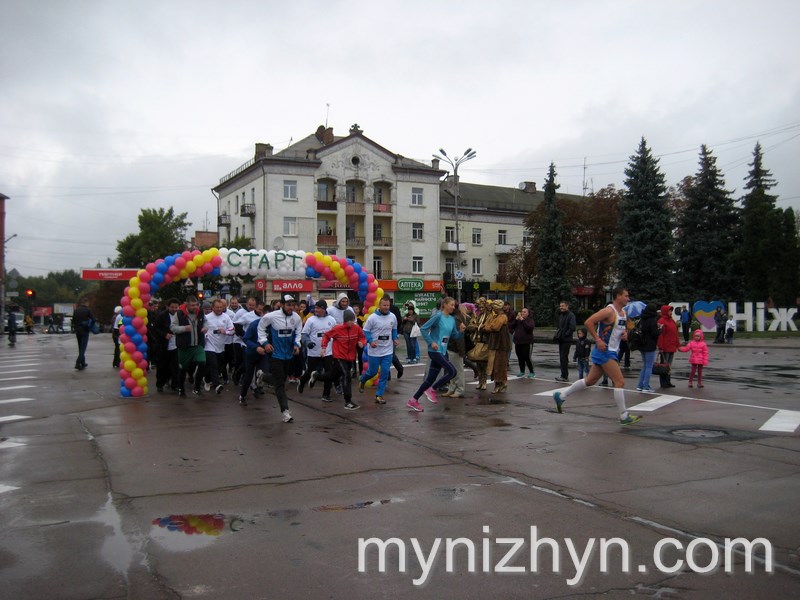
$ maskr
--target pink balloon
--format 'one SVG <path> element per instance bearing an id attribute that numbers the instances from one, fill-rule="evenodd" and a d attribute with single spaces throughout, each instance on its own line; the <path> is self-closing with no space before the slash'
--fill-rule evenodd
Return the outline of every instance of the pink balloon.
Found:
<path id="1" fill-rule="evenodd" d="M 140 296 L 141 301 L 142 299 L 143 304 L 147 304 L 150 300 L 151 299 L 151 295 L 148 291 L 148 293 L 142 293 Z"/>
<path id="2" fill-rule="evenodd" d="M 132 342 L 131 338 L 124 331 L 120 333 L 120 342 L 124 345 L 130 342 Z"/>
<path id="3" fill-rule="evenodd" d="M 373 281 L 369 283 L 368 284 L 368 291 L 370 292 L 374 292 L 377 290 L 378 286 L 377 282 Z"/>
<path id="4" fill-rule="evenodd" d="M 137 330 L 144 326 L 144 321 L 142 318 L 138 317 L 134 317 L 131 322 L 131 326 L 132 324 Z"/>
<path id="5" fill-rule="evenodd" d="M 205 274 L 206 274 L 210 273 L 213 269 L 214 268 L 211 262 L 205 262 L 201 267 L 201 271 Z"/>
<path id="6" fill-rule="evenodd" d="M 122 368 L 119 372 L 119 376 L 123 381 L 130 377 L 131 377 L 131 375 L 126 369 Z"/>
<path id="7" fill-rule="evenodd" d="M 130 354 L 136 352 L 136 345 L 132 342 L 128 342 L 123 344 L 124 350 Z"/>
<path id="8" fill-rule="evenodd" d="M 222 263 L 222 259 L 223 258 L 218 255 L 217 256 L 213 256 L 211 260 L 211 263 L 213 267 L 219 267 Z"/>
<path id="9" fill-rule="evenodd" d="M 181 255 L 181 259 L 182 258 L 187 262 L 191 260 L 193 256 L 191 252 L 187 250 L 188 251 L 184 251 Z"/>
<path id="10" fill-rule="evenodd" d="M 173 265 L 169 266 L 166 275 L 167 275 L 173 278 L 177 276 L 179 274 L 180 270 L 174 263 Z"/>
<path id="11" fill-rule="evenodd" d="M 190 253 L 191 258 L 194 258 L 199 255 L 202 254 L 200 250 L 196 249 L 194 251 L 193 249 Z"/>
<path id="12" fill-rule="evenodd" d="M 305 259 L 306 265 L 313 268 L 316 263 L 316 257 L 312 254 L 308 254 Z"/>
<path id="13" fill-rule="evenodd" d="M 370 273 L 370 274 L 367 275 L 367 281 L 368 283 L 372 283 L 375 279 L 374 275 Z"/>
<path id="14" fill-rule="evenodd" d="M 133 390 L 137 385 L 137 384 L 136 380 L 131 377 L 129 377 L 125 379 L 124 383 L 126 388 Z"/>
<path id="15" fill-rule="evenodd" d="M 130 299 L 128 303 L 128 304 L 124 306 L 122 310 L 123 316 L 130 317 L 136 316 L 135 315 L 135 309 L 131 306 L 130 305 Z"/>
<path id="16" fill-rule="evenodd" d="M 131 359 L 135 361 L 137 365 L 143 360 L 144 356 L 140 351 L 134 351 L 131 355 Z"/>
<path id="17" fill-rule="evenodd" d="M 131 301 L 130 297 L 126 294 L 121 298 L 120 303 L 123 307 L 128 306 L 129 306 Z"/>
<path id="18" fill-rule="evenodd" d="M 135 397 L 141 397 L 143 394 L 143 389 L 137 385 L 137 386 L 132 389 L 131 391 L 131 395 Z"/>
<path id="19" fill-rule="evenodd" d="M 150 272 L 146 271 L 145 271 L 141 273 L 140 272 L 139 277 L 141 282 L 148 283 L 150 282 L 152 277 Z M 140 284 L 140 288 L 141 290 L 141 286 Z"/>
<path id="20" fill-rule="evenodd" d="M 182 256 L 177 258 L 176 258 L 173 266 L 177 268 L 178 270 L 179 271 L 183 269 L 186 265 L 186 259 Z"/>
<path id="21" fill-rule="evenodd" d="M 150 286 L 149 282 L 147 282 L 141 281 L 138 286 L 138 289 L 143 293 L 149 293 L 150 287 Z M 141 274 L 145 276 L 145 273 Z"/>
<path id="22" fill-rule="evenodd" d="M 351 264 L 350 266 L 349 264 L 344 267 L 344 271 L 348 278 L 351 278 L 354 273 L 355 273 L 354 269 Z"/>
<path id="23" fill-rule="evenodd" d="M 150 275 L 154 274 L 157 270 L 156 262 L 155 264 L 151 262 L 146 265 L 145 269 Z"/>
<path id="24" fill-rule="evenodd" d="M 173 282 L 173 276 L 167 273 L 168 274 L 164 274 L 164 285 L 167 285 Z"/>
<path id="25" fill-rule="evenodd" d="M 342 257 L 337 260 L 343 269 L 349 266 L 349 265 L 346 258 L 344 257 Z"/>
<path id="26" fill-rule="evenodd" d="M 376 299 L 376 294 L 372 292 L 371 292 L 367 294 L 366 298 L 366 302 L 370 305 L 374 304 L 374 302 Z"/>
<path id="27" fill-rule="evenodd" d="M 330 280 L 334 278 L 333 274 L 330 268 L 329 267 L 325 267 L 322 271 L 322 275 L 326 280 Z"/>
<path id="28" fill-rule="evenodd" d="M 137 363 L 137 366 L 141 369 L 146 372 L 148 365 L 148 361 L 145 359 L 143 359 Z"/>

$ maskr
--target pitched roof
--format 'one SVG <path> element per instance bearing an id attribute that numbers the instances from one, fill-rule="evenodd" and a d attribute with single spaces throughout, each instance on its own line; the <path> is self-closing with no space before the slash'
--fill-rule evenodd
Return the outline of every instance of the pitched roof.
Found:
<path id="1" fill-rule="evenodd" d="M 495 211 L 523 212 L 527 213 L 535 209 L 544 199 L 543 191 L 525 191 L 516 187 L 508 187 L 476 184 L 459 181 L 459 209 L 471 209 Z M 452 182 L 448 177 L 440 186 L 440 207 L 454 208 L 455 198 Z M 579 199 L 582 197 L 568 194 L 557 194 L 557 197 L 575 199 Z"/>

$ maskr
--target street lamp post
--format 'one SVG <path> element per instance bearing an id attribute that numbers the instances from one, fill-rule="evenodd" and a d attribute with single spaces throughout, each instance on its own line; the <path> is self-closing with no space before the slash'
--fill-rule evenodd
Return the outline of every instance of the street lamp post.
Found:
<path id="1" fill-rule="evenodd" d="M 458 169 L 459 165 L 476 157 L 476 151 L 469 147 L 460 157 L 450 158 L 442 147 L 439 151 L 441 156 L 434 154 L 433 157 L 449 164 L 453 170 L 454 186 L 455 190 L 454 194 L 455 202 L 454 208 L 455 222 L 456 254 L 456 269 L 460 271 L 461 265 L 460 252 L 459 199 L 459 188 Z M 458 288 L 457 299 L 460 304 L 462 297 L 462 291 Z"/>

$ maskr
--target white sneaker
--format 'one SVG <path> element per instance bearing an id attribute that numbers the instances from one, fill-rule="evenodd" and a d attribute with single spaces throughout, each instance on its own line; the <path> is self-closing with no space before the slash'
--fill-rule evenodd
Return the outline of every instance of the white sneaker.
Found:
<path id="1" fill-rule="evenodd" d="M 288 423 L 293 421 L 293 418 L 288 410 L 284 410 L 282 413 L 283 417 L 283 419 L 282 419 L 284 423 Z"/>
<path id="2" fill-rule="evenodd" d="M 211 389 L 211 385 L 213 385 L 209 382 L 205 382 L 204 385 L 205 392 L 206 391 L 210 391 Z"/>
<path id="3" fill-rule="evenodd" d="M 263 378 L 264 374 L 262 370 L 258 370 L 256 374 L 256 385 L 257 387 L 261 387 L 263 383 Z"/>

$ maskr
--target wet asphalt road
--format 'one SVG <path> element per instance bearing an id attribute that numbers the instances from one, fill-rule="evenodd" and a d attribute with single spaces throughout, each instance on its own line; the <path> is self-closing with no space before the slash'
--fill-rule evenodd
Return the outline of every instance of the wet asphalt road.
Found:
<path id="1" fill-rule="evenodd" d="M 273 395 L 239 408 L 234 390 L 184 399 L 157 393 L 143 399 L 120 399 L 108 335 L 91 338 L 86 372 L 74 372 L 74 336 L 21 336 L 17 347 L 0 349 L 0 598 L 522 598 L 607 597 L 712 598 L 786 598 L 800 595 L 800 525 L 796 514 L 800 492 L 800 376 L 797 359 L 800 337 L 712 347 L 704 389 L 686 387 L 687 355 L 677 357 L 670 394 L 627 393 L 628 405 L 645 419 L 627 430 L 619 427 L 611 391 L 597 387 L 569 397 L 562 415 L 551 410 L 557 363 L 554 345 L 535 345 L 537 380 L 512 380 L 497 404 L 470 384 L 467 398 L 430 404 L 422 414 L 410 413 L 403 406 L 421 380 L 424 366 L 408 367 L 403 378 L 391 381 L 385 407 L 371 401 L 372 392 L 354 395 L 363 408 L 346 412 L 339 397 L 331 405 L 320 402 L 321 390 L 289 391 L 295 423 L 283 424 Z M 716 543 L 735 537 L 768 539 L 775 573 L 765 574 L 762 562 L 746 575 L 742 555 L 734 553 L 734 572 L 691 573 L 710 562 Z M 668 574 L 654 563 L 653 549 L 668 537 L 699 550 L 692 564 Z M 359 570 L 359 538 L 395 539 L 382 573 L 375 544 L 363 552 L 363 569 Z M 628 546 L 630 563 L 626 570 L 620 551 L 610 553 L 606 573 L 601 572 L 600 539 L 620 538 Z M 498 538 L 522 538 L 526 541 L 507 563 L 518 572 L 500 573 L 509 542 Z M 555 573 L 553 547 L 545 545 L 534 566 L 531 548 L 544 537 L 552 538 L 559 564 Z M 577 576 L 569 544 L 580 557 L 594 539 L 582 577 Z M 685 557 L 669 546 L 663 555 L 664 568 Z M 446 539 L 462 538 L 449 562 L 446 558 Z M 625 386 L 635 387 L 639 361 L 635 358 Z M 419 565 L 437 548 L 428 571 Z"/>

